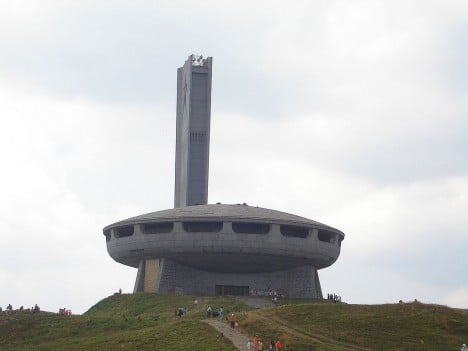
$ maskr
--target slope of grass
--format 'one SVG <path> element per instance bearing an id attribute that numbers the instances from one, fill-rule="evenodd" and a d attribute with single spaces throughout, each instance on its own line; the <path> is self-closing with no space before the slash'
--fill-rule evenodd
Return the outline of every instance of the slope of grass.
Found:
<path id="1" fill-rule="evenodd" d="M 229 310 L 249 310 L 251 309 L 235 300 L 227 298 L 199 298 L 198 306 L 193 305 L 194 298 L 189 296 L 160 295 L 144 294 L 111 296 L 101 301 L 82 316 L 60 316 L 49 313 L 30 314 L 26 312 L 2 313 L 0 317 L 0 350 L 129 350 L 164 350 L 168 351 L 191 350 L 212 350 L 231 351 L 235 350 L 232 344 L 209 326 L 199 320 L 203 318 L 206 304 L 210 304 L 214 307 L 224 307 Z M 188 311 L 187 315 L 180 319 L 174 317 L 174 310 L 178 307 L 185 307 Z"/>
<path id="2" fill-rule="evenodd" d="M 43 351 L 74 350 L 123 350 L 196 351 L 200 350 L 235 351 L 234 345 L 201 320 L 208 305 L 215 309 L 223 306 L 227 312 L 237 312 L 241 329 L 249 336 L 257 334 L 266 342 L 280 338 L 285 346 L 282 351 L 307 351 L 314 350 L 329 351 L 352 350 L 455 350 L 468 340 L 468 314 L 445 307 L 415 303 L 398 305 L 353 305 L 298 301 L 291 304 L 265 309 L 255 310 L 234 299 L 226 297 L 198 297 L 199 304 L 195 307 L 192 296 L 143 294 L 111 296 L 99 302 L 83 315 L 71 316 L 60 316 L 50 313 L 31 314 L 26 312 L 0 313 L 0 351 L 39 350 Z M 174 317 L 174 310 L 178 307 L 186 307 L 188 314 L 180 319 Z"/>
<path id="3" fill-rule="evenodd" d="M 268 340 L 280 337 L 287 343 L 287 350 L 343 350 L 347 349 L 398 350 L 455 350 L 468 340 L 468 314 L 445 307 L 418 303 L 378 305 L 355 305 L 324 303 L 305 303 L 301 304 L 285 305 L 248 313 L 241 323 L 241 328 L 249 335 L 259 334 Z"/>

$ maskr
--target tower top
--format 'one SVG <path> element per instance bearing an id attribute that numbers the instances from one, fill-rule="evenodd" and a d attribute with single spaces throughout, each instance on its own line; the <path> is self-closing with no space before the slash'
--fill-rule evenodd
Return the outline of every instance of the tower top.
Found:
<path id="1" fill-rule="evenodd" d="M 189 56 L 189 60 L 191 60 L 192 64 L 192 66 L 207 66 L 209 63 L 211 66 L 212 57 L 204 58 L 203 55 L 201 55 L 193 54 Z"/>

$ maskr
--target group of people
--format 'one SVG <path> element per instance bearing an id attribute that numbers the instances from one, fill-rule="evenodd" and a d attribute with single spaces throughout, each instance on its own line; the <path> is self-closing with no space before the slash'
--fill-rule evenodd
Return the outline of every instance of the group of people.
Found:
<path id="1" fill-rule="evenodd" d="M 215 318 L 219 317 L 219 318 L 221 321 L 224 317 L 224 308 L 222 305 L 218 310 L 214 310 L 211 306 L 208 306 L 206 310 L 206 317 L 209 318 Z"/>
<path id="2" fill-rule="evenodd" d="M 330 300 L 334 302 L 334 303 L 341 302 L 341 296 L 339 296 L 335 294 L 327 294 L 327 300 Z"/>
<path id="3" fill-rule="evenodd" d="M 29 309 L 24 309 L 24 306 L 19 306 L 21 307 L 17 310 L 20 311 L 24 311 L 33 313 L 37 313 L 40 312 L 40 308 L 36 303 L 35 306 L 34 306 Z M 12 313 L 14 310 L 12 305 L 10 304 L 8 304 L 5 310 L 6 313 Z M 3 310 L 1 306 L 0 309 L 0 313 L 4 311 Z"/>
<path id="4" fill-rule="evenodd" d="M 64 308 L 60 308 L 59 311 L 59 313 L 57 314 L 61 315 L 68 316 L 72 315 L 72 311 L 69 309 Z"/>
<path id="5" fill-rule="evenodd" d="M 250 339 L 247 343 L 247 350 L 250 351 L 262 351 L 266 350 L 271 351 L 280 351 L 282 347 L 281 341 L 277 340 L 278 341 L 271 340 L 266 346 L 263 342 L 261 338 L 260 339 L 257 335 L 252 339 Z"/>

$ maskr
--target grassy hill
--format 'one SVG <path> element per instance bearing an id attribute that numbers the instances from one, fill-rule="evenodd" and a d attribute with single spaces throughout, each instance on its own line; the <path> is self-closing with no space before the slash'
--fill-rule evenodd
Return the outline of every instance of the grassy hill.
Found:
<path id="1" fill-rule="evenodd" d="M 236 350 L 230 342 L 205 323 L 200 322 L 204 315 L 204 304 L 210 304 L 214 308 L 224 307 L 231 311 L 250 310 L 250 308 L 234 300 L 225 298 L 201 298 L 198 307 L 193 306 L 194 298 L 189 296 L 161 295 L 141 293 L 143 294 L 112 296 L 104 299 L 82 315 L 64 316 L 43 312 L 36 314 L 16 311 L 9 315 L 3 312 L 0 316 L 0 350 L 61 350 L 135 350 L 184 351 L 210 350 L 231 351 Z M 188 311 L 187 315 L 180 319 L 174 317 L 174 310 L 178 307 L 186 307 Z"/>
<path id="2" fill-rule="evenodd" d="M 295 303 L 267 309 L 255 310 L 236 300 L 225 297 L 210 297 L 198 298 L 199 302 L 197 308 L 193 304 L 194 297 L 142 293 L 133 295 L 118 295 L 109 297 L 99 302 L 83 315 L 69 316 L 60 316 L 50 313 L 31 314 L 26 312 L 0 313 L 0 350 L 123 350 L 196 351 L 200 350 L 235 351 L 233 345 L 208 325 L 202 322 L 206 304 L 216 308 L 223 306 L 229 311 L 239 312 L 241 330 L 251 336 L 257 334 L 265 340 L 280 338 L 285 343 L 284 351 L 326 350 L 457 350 L 468 338 L 468 314 L 444 307 L 417 303 L 398 305 L 374 305 L 370 306 L 307 302 Z M 186 307 L 189 313 L 181 319 L 174 318 L 174 309 L 178 307 Z"/>
<path id="3" fill-rule="evenodd" d="M 260 310 L 246 314 L 240 325 L 246 334 L 250 335 L 261 334 L 267 340 L 279 337 L 294 350 L 397 350 L 401 351 L 406 350 L 458 350 L 462 344 L 468 342 L 468 314 L 443 306 L 418 303 L 375 305 L 356 305 L 325 303 L 305 303 L 301 304 L 284 305 L 274 308 Z"/>

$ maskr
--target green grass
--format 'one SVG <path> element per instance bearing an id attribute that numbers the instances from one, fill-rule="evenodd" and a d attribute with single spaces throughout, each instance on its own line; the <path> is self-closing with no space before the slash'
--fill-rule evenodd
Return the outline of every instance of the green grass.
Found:
<path id="1" fill-rule="evenodd" d="M 286 350 L 334 350 L 357 349 L 413 351 L 414 350 L 455 350 L 468 341 L 468 314 L 442 306 L 417 303 L 403 304 L 369 305 L 356 305 L 325 303 L 304 303 L 281 306 L 248 313 L 241 322 L 241 327 L 248 335 L 262 334 L 265 339 L 282 338 L 288 346 Z"/>
<path id="2" fill-rule="evenodd" d="M 226 297 L 198 297 L 199 305 L 194 307 L 194 297 L 140 293 L 133 295 L 118 295 L 109 297 L 99 302 L 83 315 L 61 316 L 50 313 L 31 314 L 24 312 L 0 313 L 0 350 L 48 350 L 106 350 L 212 351 L 235 351 L 233 345 L 208 325 L 200 321 L 204 316 L 205 308 L 209 305 L 216 309 L 223 306 L 227 312 L 237 312 L 241 330 L 251 336 L 258 334 L 265 341 L 280 338 L 286 347 L 281 351 L 306 351 L 315 350 L 328 351 L 351 350 L 429 350 L 457 350 L 468 338 L 468 314 L 445 307 L 416 303 L 397 305 L 356 305 L 338 304 L 300 300 L 284 301 L 282 306 L 259 310 L 255 310 L 234 299 Z M 188 314 L 180 319 L 174 317 L 174 309 L 178 307 L 187 307 Z"/>
<path id="3" fill-rule="evenodd" d="M 234 299 L 224 298 L 201 298 L 197 307 L 193 306 L 194 297 L 187 296 L 163 295 L 140 293 L 142 294 L 111 296 L 101 301 L 83 315 L 63 316 L 48 313 L 32 314 L 24 312 L 15 312 L 9 315 L 2 313 L 0 319 L 0 350 L 62 350 L 138 350 L 187 351 L 208 350 L 235 351 L 232 343 L 206 324 L 199 321 L 204 317 L 205 305 L 209 303 L 214 307 L 221 303 L 227 310 L 251 310 Z M 174 317 L 174 310 L 178 307 L 186 307 L 188 311 L 187 315 L 180 319 Z"/>

